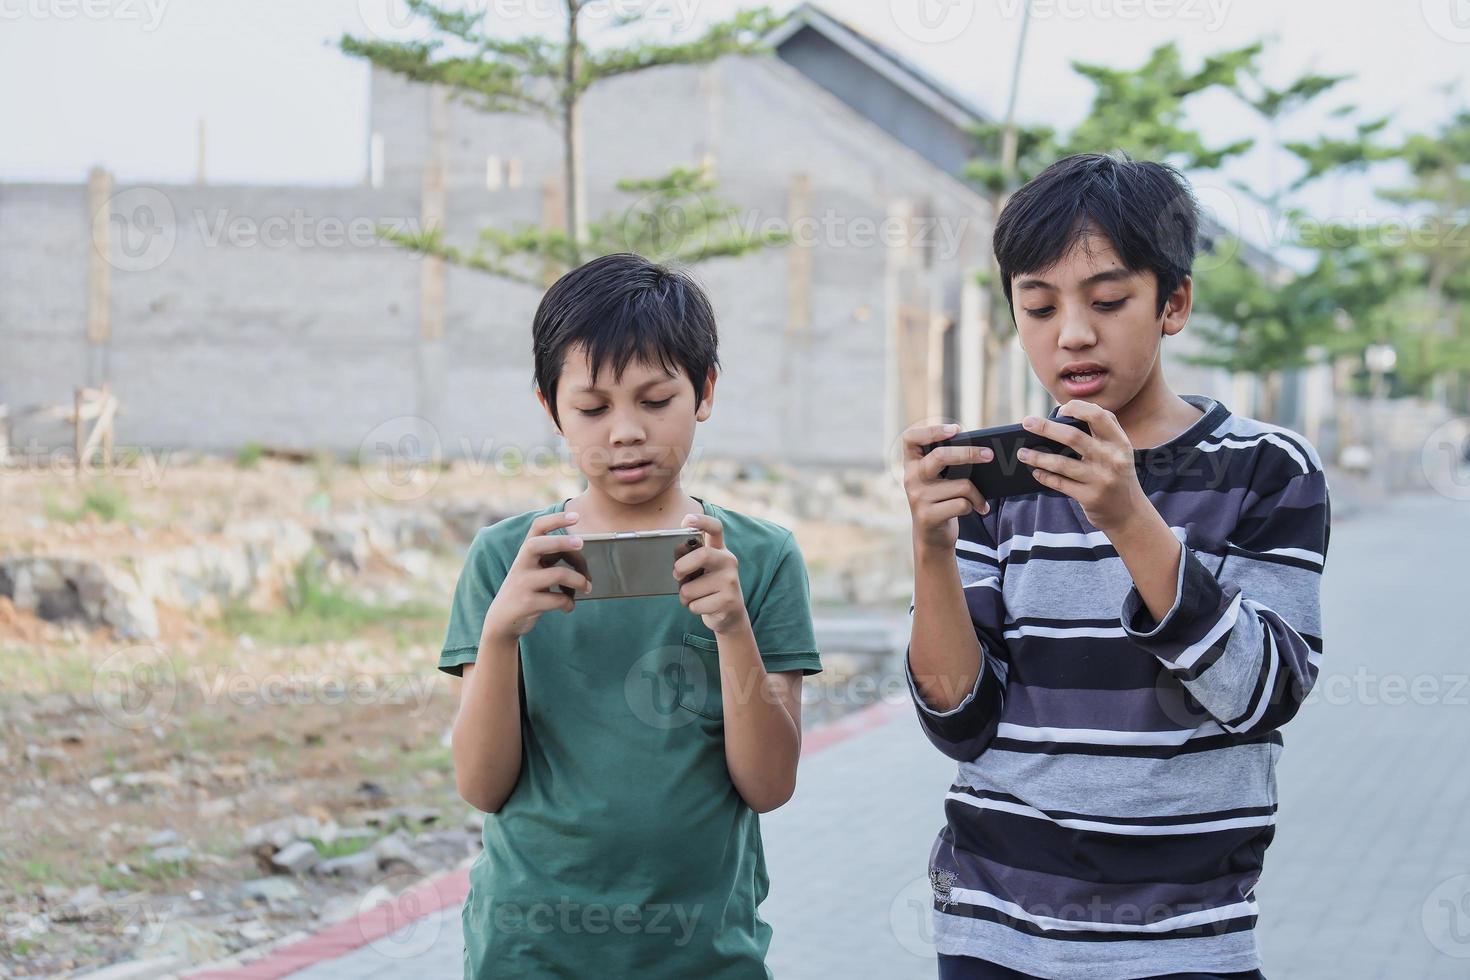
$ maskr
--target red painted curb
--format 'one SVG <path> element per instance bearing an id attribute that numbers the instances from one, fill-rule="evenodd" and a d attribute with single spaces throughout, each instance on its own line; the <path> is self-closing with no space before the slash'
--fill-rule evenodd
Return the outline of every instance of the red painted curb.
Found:
<path id="1" fill-rule="evenodd" d="M 335 924 L 320 932 L 274 950 L 257 960 L 236 967 L 216 968 L 181 975 L 191 980 L 275 980 L 323 961 L 344 956 L 403 927 L 412 921 L 464 901 L 469 889 L 468 866 L 444 873 L 398 895 L 391 903 L 382 903 L 352 919 Z M 801 754 L 804 758 L 880 726 L 906 710 L 906 705 L 879 701 L 803 736 Z"/>
<path id="2" fill-rule="evenodd" d="M 390 902 L 381 903 L 351 919 L 335 924 L 320 932 L 272 951 L 260 959 L 237 966 L 183 974 L 191 980 L 274 980 L 322 961 L 343 956 L 399 929 L 417 919 L 463 901 L 469 890 L 468 867 L 463 867 L 445 873 L 401 893 Z"/>

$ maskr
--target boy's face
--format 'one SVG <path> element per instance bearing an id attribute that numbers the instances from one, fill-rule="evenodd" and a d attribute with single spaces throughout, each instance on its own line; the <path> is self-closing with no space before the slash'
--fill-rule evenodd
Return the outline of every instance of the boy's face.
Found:
<path id="1" fill-rule="evenodd" d="M 1012 293 L 1020 342 L 1037 377 L 1060 405 L 1074 399 L 1084 399 L 1116 413 L 1134 398 L 1158 369 L 1162 336 L 1178 333 L 1188 320 L 1193 286 L 1188 276 L 1167 300 L 1163 313 L 1157 316 L 1157 279 L 1152 270 L 1129 272 L 1105 235 L 1094 231 L 1085 235 L 1073 249 L 1051 268 L 1012 277 Z"/>
<path id="2" fill-rule="evenodd" d="M 702 398 L 697 402 L 692 384 L 685 373 L 670 374 L 660 365 L 631 360 L 620 379 L 614 379 L 612 365 L 604 364 L 594 385 L 585 346 L 569 347 L 557 385 L 557 407 L 562 435 L 566 438 L 575 462 L 592 486 L 626 506 L 653 500 L 677 480 L 690 452 L 696 423 L 707 419 L 712 412 L 715 372 L 711 371 Z M 545 395 L 538 390 L 538 397 L 549 412 Z"/>

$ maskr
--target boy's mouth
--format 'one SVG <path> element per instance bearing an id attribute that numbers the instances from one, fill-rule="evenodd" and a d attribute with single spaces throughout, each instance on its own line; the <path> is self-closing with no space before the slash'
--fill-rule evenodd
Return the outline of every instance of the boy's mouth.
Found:
<path id="1" fill-rule="evenodd" d="M 622 482 L 635 482 L 642 479 L 651 473 L 653 468 L 652 460 L 644 459 L 609 465 L 609 472 L 618 480 Z"/>
<path id="2" fill-rule="evenodd" d="M 1060 373 L 1061 380 L 1071 394 L 1089 394 L 1100 388 L 1107 375 L 1106 369 L 1094 363 L 1088 363 L 1065 369 Z"/>

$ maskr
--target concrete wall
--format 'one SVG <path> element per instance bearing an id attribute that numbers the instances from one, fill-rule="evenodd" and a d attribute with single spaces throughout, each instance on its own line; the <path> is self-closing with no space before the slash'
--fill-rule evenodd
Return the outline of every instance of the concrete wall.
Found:
<path id="1" fill-rule="evenodd" d="M 560 142 L 542 119 L 482 114 L 456 102 L 436 107 L 432 91 L 375 72 L 370 126 L 382 147 L 382 183 L 376 187 L 173 185 L 112 187 L 108 237 L 110 338 L 96 346 L 86 340 L 92 220 L 85 185 L 0 185 L 0 397 L 15 415 L 29 405 L 70 403 L 74 386 L 108 378 L 123 407 L 117 444 L 230 451 L 248 440 L 351 452 L 388 420 L 416 414 L 429 420 L 448 454 L 556 441 L 531 388 L 530 322 L 540 290 L 454 267 L 444 271 L 441 340 L 425 302 L 420 259 L 364 233 L 376 222 L 415 226 L 424 208 L 425 160 L 442 159 L 447 239 L 469 245 L 481 226 L 542 222 L 544 181 L 559 174 Z M 728 58 L 705 68 L 666 68 L 625 77 L 594 92 L 586 104 L 586 159 L 591 215 L 626 208 L 633 199 L 612 189 L 617 178 L 653 176 L 711 159 L 722 197 L 740 203 L 743 221 L 786 220 L 797 175 L 810 179 L 809 213 L 838 230 L 818 232 L 807 272 L 792 278 L 790 249 L 698 265 L 719 314 L 725 371 L 712 420 L 701 427 L 696 447 L 721 455 L 811 462 L 881 464 L 895 428 L 888 346 L 892 270 L 905 263 L 923 268 L 933 297 L 958 296 L 957 282 L 982 255 L 989 231 L 983 203 L 784 64 L 770 59 Z M 945 221 L 954 248 L 894 249 L 853 229 L 858 218 L 879 229 L 897 199 Z M 65 428 L 16 421 L 13 443 L 68 444 Z M 809 321 L 792 322 L 790 289 L 808 290 Z M 521 179 L 486 187 L 487 158 Z"/>

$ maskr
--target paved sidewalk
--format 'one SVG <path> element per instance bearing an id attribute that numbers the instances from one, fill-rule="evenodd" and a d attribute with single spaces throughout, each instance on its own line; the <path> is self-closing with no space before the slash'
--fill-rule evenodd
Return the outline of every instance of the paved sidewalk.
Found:
<path id="1" fill-rule="evenodd" d="M 1423 980 L 1470 977 L 1470 670 L 1465 637 L 1470 631 L 1470 593 L 1460 552 L 1470 541 L 1470 505 L 1427 495 L 1393 501 L 1334 528 L 1325 575 L 1325 673 L 1304 712 L 1285 729 L 1286 750 L 1279 768 L 1280 822 L 1258 893 L 1266 974 L 1274 980 Z M 869 710 L 829 732 L 810 733 L 798 793 L 789 805 L 762 819 L 772 888 L 762 913 L 775 929 L 769 962 L 778 980 L 932 978 L 935 970 L 928 943 L 926 857 L 942 818 L 941 799 L 953 766 L 924 741 L 909 705 Z M 289 974 L 293 980 L 459 975 L 461 950 L 458 902 L 354 950 Z"/>

